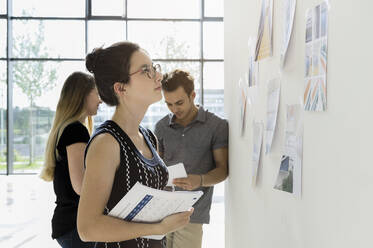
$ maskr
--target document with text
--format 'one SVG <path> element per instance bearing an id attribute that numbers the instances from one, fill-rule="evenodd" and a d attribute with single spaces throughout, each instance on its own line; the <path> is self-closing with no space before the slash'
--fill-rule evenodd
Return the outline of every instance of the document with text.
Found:
<path id="1" fill-rule="evenodd" d="M 203 191 L 165 191 L 152 188 L 145 186 L 138 182 L 131 188 L 131 189 L 117 204 L 109 213 L 108 215 L 120 218 L 126 221 L 148 223 L 155 223 L 159 222 L 164 218 L 169 215 L 176 213 L 187 211 L 194 205 L 203 194 Z M 157 239 L 162 239 L 165 235 L 153 235 L 149 236 L 144 236 L 144 238 Z"/>

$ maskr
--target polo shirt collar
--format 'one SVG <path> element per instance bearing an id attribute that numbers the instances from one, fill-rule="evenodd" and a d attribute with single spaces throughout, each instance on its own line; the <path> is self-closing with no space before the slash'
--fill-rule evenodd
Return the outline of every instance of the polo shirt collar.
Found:
<path id="1" fill-rule="evenodd" d="M 202 123 L 206 121 L 206 112 L 202 106 L 198 105 L 196 105 L 198 109 L 198 112 L 196 118 L 190 123 L 197 122 L 202 122 Z M 175 116 L 173 113 L 170 113 L 169 116 L 169 126 L 171 126 L 176 124 L 178 124 L 174 121 L 176 117 Z"/>

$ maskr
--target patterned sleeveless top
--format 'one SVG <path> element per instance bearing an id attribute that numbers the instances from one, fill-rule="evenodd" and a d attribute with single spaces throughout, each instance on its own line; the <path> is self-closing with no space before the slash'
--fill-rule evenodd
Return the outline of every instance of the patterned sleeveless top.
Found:
<path id="1" fill-rule="evenodd" d="M 120 146 L 120 164 L 115 174 L 112 190 L 103 214 L 107 214 L 133 186 L 137 182 L 150 187 L 158 189 L 164 189 L 168 180 L 168 172 L 165 164 L 156 151 L 156 139 L 153 133 L 149 130 L 140 127 L 140 131 L 153 155 L 152 159 L 145 158 L 138 150 L 134 144 L 124 131 L 113 121 L 110 120 L 105 122 L 97 128 L 95 132 L 87 146 L 87 149 L 94 137 L 103 133 L 108 133 L 114 137 Z M 96 248 L 166 248 L 166 239 L 159 240 L 155 240 L 143 238 L 137 238 L 131 240 L 120 242 L 113 242 L 109 243 L 103 242 L 97 242 L 95 245 Z"/>

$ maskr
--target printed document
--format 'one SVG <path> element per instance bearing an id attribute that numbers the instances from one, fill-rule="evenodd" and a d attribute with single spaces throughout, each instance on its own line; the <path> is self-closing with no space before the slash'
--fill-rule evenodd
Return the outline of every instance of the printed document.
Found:
<path id="1" fill-rule="evenodd" d="M 132 222 L 155 223 L 159 222 L 167 216 L 176 213 L 187 211 L 194 205 L 203 194 L 203 191 L 178 191 L 174 192 L 159 190 L 145 186 L 138 182 L 131 188 L 131 189 L 117 204 L 109 213 L 108 215 L 120 218 Z M 149 236 L 144 236 L 144 238 L 157 239 L 162 239 L 165 235 L 153 235 Z"/>

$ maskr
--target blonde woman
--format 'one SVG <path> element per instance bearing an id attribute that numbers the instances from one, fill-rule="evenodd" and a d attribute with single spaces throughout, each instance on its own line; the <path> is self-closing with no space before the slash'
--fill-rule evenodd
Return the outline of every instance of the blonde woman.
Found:
<path id="1" fill-rule="evenodd" d="M 78 213 L 78 232 L 83 241 L 97 241 L 95 248 L 158 248 L 165 247 L 166 240 L 153 240 L 140 237 L 155 234 L 165 234 L 185 226 L 189 221 L 192 210 L 168 216 L 159 223 L 148 224 L 131 222 L 106 215 L 130 189 L 137 182 L 152 188 L 162 189 L 166 186 L 168 178 L 168 171 L 164 163 L 157 153 L 157 141 L 153 133 L 149 130 L 141 127 L 140 123 L 150 105 L 161 100 L 161 82 L 162 76 L 159 65 L 154 65 L 147 53 L 136 44 L 128 42 L 121 42 L 104 49 L 100 48 L 87 55 L 86 60 L 87 69 L 94 74 L 96 83 L 101 99 L 107 104 L 116 107 L 112 119 L 105 122 L 97 128 L 88 145 L 85 160 L 86 167 Z"/>
<path id="2" fill-rule="evenodd" d="M 81 190 L 84 172 L 84 152 L 92 131 L 92 116 L 96 115 L 100 101 L 93 77 L 83 72 L 74 72 L 65 81 L 62 89 L 53 124 L 47 143 L 45 155 L 45 163 L 41 174 L 41 178 L 47 181 L 53 181 L 54 190 L 56 195 L 56 206 L 52 220 L 52 238 L 56 240 L 63 248 L 92 247 L 92 244 L 81 241 L 77 233 L 76 223 L 78 206 Z"/>

